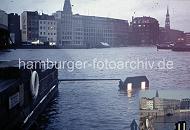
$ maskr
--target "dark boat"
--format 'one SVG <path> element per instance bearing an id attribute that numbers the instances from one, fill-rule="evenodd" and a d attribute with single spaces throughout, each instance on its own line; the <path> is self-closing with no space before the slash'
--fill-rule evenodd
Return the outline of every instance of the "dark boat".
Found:
<path id="1" fill-rule="evenodd" d="M 33 124 L 37 118 L 40 113 L 42 113 L 45 108 L 48 104 L 54 97 L 58 90 L 58 71 L 55 64 L 51 64 L 51 69 L 45 69 L 40 62 L 35 62 L 36 68 L 34 69 L 32 68 L 28 69 L 28 67 L 32 67 L 34 64 L 30 64 L 30 66 L 24 64 L 20 65 L 19 61 L 1 61 L 0 64 L 0 130 L 21 129 L 29 129 Z"/>
<path id="2" fill-rule="evenodd" d="M 167 113 L 166 116 L 173 116 L 173 114 L 171 113 Z"/>
<path id="3" fill-rule="evenodd" d="M 157 49 L 172 49 L 173 43 L 171 42 L 166 42 L 164 43 L 155 45 L 157 46 Z"/>
<path id="4" fill-rule="evenodd" d="M 182 51 L 183 52 L 190 51 L 190 44 L 187 44 L 184 39 L 185 38 L 178 38 L 177 42 L 176 42 L 172 48 L 172 51 Z"/>

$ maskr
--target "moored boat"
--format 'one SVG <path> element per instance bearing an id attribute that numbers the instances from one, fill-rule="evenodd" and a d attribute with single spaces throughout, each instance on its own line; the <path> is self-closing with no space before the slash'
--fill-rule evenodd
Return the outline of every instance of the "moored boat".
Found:
<path id="1" fill-rule="evenodd" d="M 29 65 L 26 69 L 26 65 L 22 65 L 17 61 L 4 61 L 0 62 L 0 122 L 0 129 L 2 130 L 17 129 L 29 129 L 35 121 L 40 113 L 42 113 L 45 108 L 48 104 L 53 98 L 57 92 L 58 90 L 58 71 L 55 66 L 56 65 L 51 64 L 51 69 L 46 69 L 40 65 L 40 63 L 36 64 L 36 68 L 32 69 L 28 69 Z"/>
<path id="2" fill-rule="evenodd" d="M 177 42 L 176 42 L 172 48 L 172 51 L 185 51 L 183 52 L 187 51 L 190 51 L 190 44 L 188 44 L 186 43 L 184 38 L 178 38 Z"/>
<path id="3" fill-rule="evenodd" d="M 173 43 L 171 42 L 166 42 L 164 43 L 155 45 L 157 46 L 157 49 L 171 49 L 173 45 Z"/>

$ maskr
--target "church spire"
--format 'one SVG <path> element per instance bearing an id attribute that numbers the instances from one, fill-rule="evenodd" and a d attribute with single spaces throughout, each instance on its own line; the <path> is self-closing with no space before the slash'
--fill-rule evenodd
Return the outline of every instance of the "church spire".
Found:
<path id="1" fill-rule="evenodd" d="M 165 29 L 170 30 L 170 18 L 169 11 L 169 7 L 167 5 L 167 10 L 165 24 Z"/>
<path id="2" fill-rule="evenodd" d="M 64 6 L 63 9 L 63 13 L 66 14 L 71 14 L 72 16 L 72 8 L 70 0 L 65 0 Z"/>
<path id="3" fill-rule="evenodd" d="M 169 16 L 169 7 L 167 5 L 167 16 Z"/>
<path id="4" fill-rule="evenodd" d="M 156 93 L 156 97 L 159 97 L 159 94 L 157 89 Z"/>

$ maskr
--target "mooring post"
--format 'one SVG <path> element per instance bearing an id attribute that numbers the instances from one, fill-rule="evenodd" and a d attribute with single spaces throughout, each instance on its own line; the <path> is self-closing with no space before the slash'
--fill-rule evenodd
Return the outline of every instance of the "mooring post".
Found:
<path id="1" fill-rule="evenodd" d="M 134 119 L 131 124 L 131 126 L 130 124 L 131 130 L 138 130 L 138 125 L 135 120 L 136 119 Z"/>

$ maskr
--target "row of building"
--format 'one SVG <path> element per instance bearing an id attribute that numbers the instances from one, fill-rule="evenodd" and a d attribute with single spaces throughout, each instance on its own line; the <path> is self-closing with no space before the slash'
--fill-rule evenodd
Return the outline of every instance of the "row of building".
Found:
<path id="1" fill-rule="evenodd" d="M 173 99 L 169 99 L 161 98 L 159 97 L 158 90 L 155 97 L 151 98 L 142 97 L 140 101 L 140 109 L 143 110 L 165 110 L 163 111 L 170 110 L 190 110 L 190 99 L 188 98 L 180 100 Z"/>
<path id="2" fill-rule="evenodd" d="M 9 28 L 11 38 L 14 43 L 20 44 L 21 42 L 26 43 L 36 41 L 38 40 L 42 42 L 50 42 L 54 43 L 59 46 L 66 48 L 91 48 L 96 47 L 99 43 L 103 42 L 108 44 L 113 47 L 135 45 L 135 46 L 142 45 L 153 45 L 166 42 L 171 41 L 175 42 L 179 37 L 185 37 L 185 33 L 182 31 L 170 29 L 170 22 L 169 9 L 167 9 L 166 19 L 165 23 L 165 27 L 159 27 L 159 22 L 155 18 L 149 17 L 133 17 L 130 23 L 126 20 L 116 19 L 104 17 L 88 16 L 77 14 L 73 14 L 70 0 L 65 0 L 63 11 L 57 11 L 51 15 L 44 14 L 40 14 L 36 11 L 37 12 L 28 11 L 24 11 L 20 16 L 17 14 L 8 14 L 8 30 Z M 189 33 L 187 33 L 188 38 L 186 38 L 189 42 Z"/>

